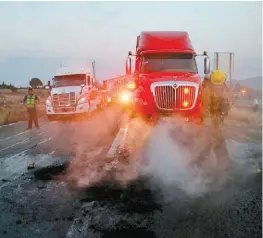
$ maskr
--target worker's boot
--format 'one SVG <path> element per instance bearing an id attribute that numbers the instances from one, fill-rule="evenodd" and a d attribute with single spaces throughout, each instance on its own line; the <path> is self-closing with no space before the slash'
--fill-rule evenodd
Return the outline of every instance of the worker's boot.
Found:
<path id="1" fill-rule="evenodd" d="M 28 170 L 33 169 L 35 168 L 35 164 L 34 163 L 30 163 L 32 164 L 29 164 L 27 168 Z"/>

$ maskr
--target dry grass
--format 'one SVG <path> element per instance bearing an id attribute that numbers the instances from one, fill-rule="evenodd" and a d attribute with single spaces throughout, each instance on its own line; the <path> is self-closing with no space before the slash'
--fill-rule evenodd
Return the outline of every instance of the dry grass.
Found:
<path id="1" fill-rule="evenodd" d="M 26 110 L 23 105 L 13 105 L 6 108 L 0 108 L 0 125 L 5 125 L 16 122 L 21 121 L 26 121 L 27 119 L 27 114 Z M 41 117 L 45 116 L 45 105 L 43 104 L 38 106 L 38 116 Z"/>
<path id="2" fill-rule="evenodd" d="M 0 93 L 0 125 L 4 125 L 9 124 L 15 122 L 27 120 L 27 114 L 25 109 L 23 105 L 23 99 L 27 91 L 28 90 L 20 90 L 17 92 L 13 92 L 6 90 L 2 90 L 1 88 Z M 35 90 L 35 94 L 40 97 L 40 103 L 38 106 L 38 113 L 39 117 L 41 117 L 45 115 L 45 105 L 44 103 L 47 96 L 47 91 L 43 90 Z"/>

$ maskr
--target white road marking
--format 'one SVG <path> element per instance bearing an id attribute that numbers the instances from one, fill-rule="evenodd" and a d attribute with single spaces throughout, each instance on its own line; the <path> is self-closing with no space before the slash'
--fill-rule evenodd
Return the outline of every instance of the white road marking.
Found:
<path id="1" fill-rule="evenodd" d="M 86 237 L 88 230 L 90 222 L 90 219 L 86 217 L 84 218 L 80 218 L 82 217 L 82 213 L 81 212 L 87 207 L 92 206 L 94 202 L 90 202 L 92 203 L 85 204 L 80 208 L 80 212 L 79 213 L 74 219 L 67 233 L 66 238 L 79 238 Z M 109 158 L 113 158 L 120 144 L 124 142 L 127 135 L 128 130 L 129 126 L 129 122 L 125 127 L 120 128 L 108 152 L 107 157 Z M 82 222 L 79 221 L 81 220 Z"/>
<path id="2" fill-rule="evenodd" d="M 11 148 L 17 145 L 25 142 L 31 140 L 31 139 L 40 135 L 44 134 L 44 132 L 42 132 L 32 137 L 26 139 L 18 142 L 10 146 L 4 148 L 0 150 L 0 152 L 7 149 Z"/>
<path id="3" fill-rule="evenodd" d="M 119 147 L 119 146 L 125 139 L 126 138 L 129 125 L 128 123 L 124 128 L 120 128 L 118 133 L 115 138 L 108 152 L 107 157 L 108 158 L 114 158 L 115 155 L 117 150 Z"/>
<path id="4" fill-rule="evenodd" d="M 15 158 L 15 157 L 23 155 L 28 151 L 32 149 L 32 147 L 31 147 L 27 149 L 12 156 L 5 159 L 5 161 Z M 45 140 L 38 143 L 35 145 L 39 145 L 47 142 L 51 140 L 53 138 L 51 137 L 47 139 L 45 139 Z"/>
<path id="5" fill-rule="evenodd" d="M 9 185 L 20 176 L 21 176 L 22 173 L 28 171 L 26 170 L 26 166 L 24 166 L 24 164 L 17 169 L 20 169 L 20 171 L 19 170 L 15 172 L 21 172 L 19 175 L 13 176 L 13 174 L 8 174 L 10 175 L 9 177 L 13 179 L 6 182 L 0 186 L 0 190 L 5 187 Z M 54 151 L 51 152 L 51 153 L 41 156 L 42 157 L 37 159 L 37 164 L 38 164 L 46 160 L 46 158 L 50 156 Z M 21 163 L 25 160 L 24 159 L 19 162 Z M 9 179 L 8 177 L 7 179 Z"/>
<path id="6" fill-rule="evenodd" d="M 20 121 L 18 122 L 12 123 L 5 125 L 0 126 L 0 128 L 1 128 L 13 125 L 18 124 L 23 122 L 24 121 Z"/>
<path id="7" fill-rule="evenodd" d="M 0 190 L 5 187 L 9 185 L 10 183 L 11 185 L 11 181 L 9 181 L 5 183 L 0 186 Z M 20 176 L 14 176 L 13 179 L 14 180 L 18 178 Z"/>
<path id="8" fill-rule="evenodd" d="M 26 130 L 28 131 L 24 131 L 14 135 L 8 137 L 3 139 L 0 139 L 0 142 L 3 141 L 16 137 L 20 135 L 27 134 L 25 133 L 32 132 L 31 130 Z M 43 126 L 40 127 L 43 128 L 44 128 L 48 126 L 49 125 L 57 123 L 56 121 L 54 122 L 48 123 L 43 125 Z"/>

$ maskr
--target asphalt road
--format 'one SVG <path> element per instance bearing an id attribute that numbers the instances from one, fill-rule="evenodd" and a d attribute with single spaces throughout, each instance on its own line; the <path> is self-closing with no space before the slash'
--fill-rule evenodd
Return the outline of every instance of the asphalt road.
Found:
<path id="1" fill-rule="evenodd" d="M 64 237 L 86 237 L 91 238 L 122 237 L 126 238 L 133 237 L 190 237 L 261 237 L 262 219 L 262 205 L 261 160 L 261 141 L 259 137 L 252 138 L 251 134 L 236 125 L 226 127 L 229 150 L 237 172 L 218 189 L 209 189 L 203 193 L 199 193 L 200 182 L 190 188 L 195 192 L 189 193 L 181 179 L 173 180 L 171 174 L 176 174 L 176 169 L 171 173 L 170 165 L 165 157 L 169 157 L 175 151 L 165 152 L 160 150 L 159 145 L 166 142 L 154 144 L 152 148 L 157 149 L 150 156 L 158 159 L 158 164 L 152 163 L 156 173 L 161 171 L 160 176 L 164 178 L 161 188 L 147 178 L 138 178 L 122 187 L 116 180 L 113 181 L 105 168 L 107 161 L 106 156 L 115 136 L 125 117 L 116 109 L 108 109 L 85 120 L 77 121 L 49 122 L 43 119 L 40 123 L 42 129 L 29 131 L 25 131 L 26 124 L 22 122 L 0 128 L 0 237 L 28 238 L 43 237 L 55 238 Z M 26 164 L 36 160 L 36 169 L 28 171 Z M 165 156 L 162 159 L 160 153 Z"/>

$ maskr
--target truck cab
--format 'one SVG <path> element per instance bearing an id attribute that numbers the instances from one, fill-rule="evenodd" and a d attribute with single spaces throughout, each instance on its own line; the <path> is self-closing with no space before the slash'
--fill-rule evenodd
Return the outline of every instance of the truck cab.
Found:
<path id="1" fill-rule="evenodd" d="M 88 95 L 90 91 L 94 90 L 94 82 L 95 80 L 90 73 L 61 73 L 63 74 L 58 74 L 54 76 L 52 80 L 52 84 L 48 83 L 49 92 L 49 96 L 46 101 L 46 112 L 49 119 L 53 118 L 58 115 L 65 115 L 84 114 L 90 112 L 95 106 L 90 103 Z"/>
<path id="2" fill-rule="evenodd" d="M 142 33 L 137 37 L 136 48 L 136 52 L 134 55 L 130 50 L 126 63 L 126 74 L 131 74 L 131 56 L 135 56 L 135 68 L 134 72 L 135 84 L 136 89 L 134 94 L 135 112 L 144 117 L 149 118 L 158 118 L 162 115 L 179 115 L 189 119 L 191 118 L 199 120 L 201 118 L 200 109 L 201 77 L 199 76 L 195 57 L 200 56 L 204 57 L 204 74 L 210 74 L 210 64 L 209 59 L 206 53 L 199 55 L 195 52 L 187 32 L 173 31 L 147 31 Z"/>

